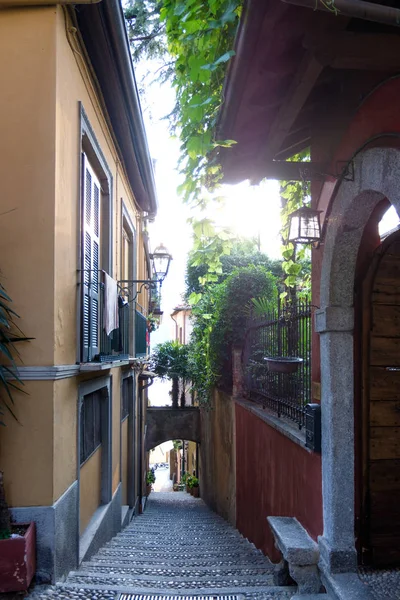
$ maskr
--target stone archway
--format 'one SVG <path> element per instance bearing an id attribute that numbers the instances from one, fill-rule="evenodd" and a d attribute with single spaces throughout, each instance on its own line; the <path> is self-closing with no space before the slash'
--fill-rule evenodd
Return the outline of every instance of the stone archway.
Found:
<path id="1" fill-rule="evenodd" d="M 201 443 L 201 433 L 200 412 L 198 407 L 173 408 L 171 407 L 148 407 L 146 417 L 146 424 L 147 428 L 145 442 L 145 449 L 148 451 L 158 445 L 166 441 L 176 439 L 192 440 L 197 443 Z"/>
<path id="2" fill-rule="evenodd" d="M 342 182 L 334 199 L 328 222 L 321 276 L 321 307 L 316 314 L 315 329 L 320 334 L 321 350 L 322 418 L 322 474 L 324 531 L 319 543 L 323 570 L 332 573 L 355 571 L 357 566 L 354 533 L 354 366 L 353 330 L 354 326 L 354 284 L 357 257 L 364 229 L 373 210 L 384 198 L 388 199 L 400 215 L 400 151 L 392 148 L 373 148 L 359 154 L 354 161 L 354 181 Z"/>

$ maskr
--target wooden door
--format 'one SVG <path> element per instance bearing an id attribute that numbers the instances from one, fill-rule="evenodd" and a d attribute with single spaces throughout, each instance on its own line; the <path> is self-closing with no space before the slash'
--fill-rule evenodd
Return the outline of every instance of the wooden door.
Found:
<path id="1" fill-rule="evenodd" d="M 400 565 L 400 239 L 398 234 L 394 234 L 378 250 L 369 274 L 369 301 L 364 305 L 367 316 L 363 326 L 369 326 L 364 339 L 364 450 L 364 492 L 363 521 L 364 525 L 363 542 L 369 562 L 376 566 L 393 565 Z"/>

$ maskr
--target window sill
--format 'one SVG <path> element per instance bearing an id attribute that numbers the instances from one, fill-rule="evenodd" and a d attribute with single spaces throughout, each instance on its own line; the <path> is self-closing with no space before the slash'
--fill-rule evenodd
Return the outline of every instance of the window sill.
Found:
<path id="1" fill-rule="evenodd" d="M 116 360 L 107 362 L 97 362 L 81 363 L 79 369 L 80 372 L 91 372 L 108 370 L 129 365 L 130 363 L 129 359 L 127 360 L 119 360 L 121 361 Z"/>
<path id="2" fill-rule="evenodd" d="M 241 406 L 259 418 L 271 427 L 304 449 L 308 454 L 314 454 L 310 449 L 305 446 L 306 436 L 304 426 L 300 431 L 294 422 L 293 424 L 290 420 L 283 417 L 278 417 L 274 412 L 267 408 L 264 409 L 255 403 L 243 398 L 244 399 L 235 399 L 236 404 Z"/>

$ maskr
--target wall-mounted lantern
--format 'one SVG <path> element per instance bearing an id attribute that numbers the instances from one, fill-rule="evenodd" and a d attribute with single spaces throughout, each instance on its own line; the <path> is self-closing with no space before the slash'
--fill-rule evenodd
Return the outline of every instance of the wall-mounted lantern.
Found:
<path id="1" fill-rule="evenodd" d="M 303 244 L 316 243 L 320 242 L 321 236 L 320 214 L 322 211 L 305 206 L 293 212 L 288 216 L 289 222 L 289 232 L 288 241 L 290 242 Z"/>

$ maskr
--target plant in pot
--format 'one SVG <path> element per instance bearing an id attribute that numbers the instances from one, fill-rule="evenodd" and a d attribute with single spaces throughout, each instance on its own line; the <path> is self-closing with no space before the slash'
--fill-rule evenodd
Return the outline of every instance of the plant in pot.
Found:
<path id="1" fill-rule="evenodd" d="M 147 472 L 146 479 L 146 490 L 147 496 L 149 496 L 152 489 L 152 484 L 154 484 L 156 479 L 154 469 L 154 467 Z"/>
<path id="2" fill-rule="evenodd" d="M 193 476 L 192 476 L 191 480 L 192 488 L 192 495 L 195 497 L 199 497 L 199 481 L 197 477 Z"/>
<path id="3" fill-rule="evenodd" d="M 27 590 L 33 578 L 36 568 L 36 536 L 35 523 L 26 523 L 16 524 L 12 523 L 5 495 L 3 472 L 0 472 L 0 593 L 23 591 Z M 13 391 L 26 393 L 22 388 L 23 383 L 20 378 L 15 360 L 19 354 L 15 344 L 22 341 L 27 341 L 32 338 L 25 337 L 14 322 L 18 315 L 10 307 L 11 299 L 5 291 L 4 287 L 0 283 L 0 424 L 5 425 L 3 418 L 6 412 L 18 422 L 14 409 Z"/>

